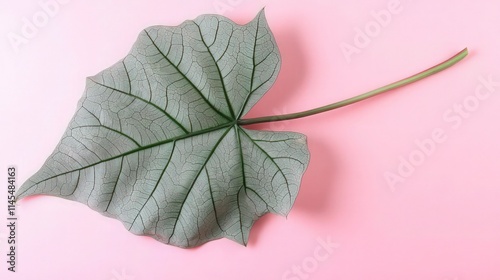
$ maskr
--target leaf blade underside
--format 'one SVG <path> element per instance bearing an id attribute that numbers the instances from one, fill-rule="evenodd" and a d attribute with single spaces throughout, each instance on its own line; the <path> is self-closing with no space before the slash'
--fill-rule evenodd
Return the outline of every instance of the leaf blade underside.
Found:
<path id="1" fill-rule="evenodd" d="M 247 244 L 250 228 L 259 217 L 269 212 L 285 215 L 290 211 L 297 195 L 301 179 L 309 160 L 305 135 L 289 132 L 253 131 L 241 127 L 236 123 L 267 91 L 275 81 L 281 64 L 278 49 L 262 12 L 247 25 L 237 25 L 224 17 L 213 15 L 204 15 L 175 27 L 152 26 L 143 31 L 129 54 L 121 61 L 93 77 L 88 78 L 85 93 L 78 105 L 78 109 L 59 144 L 40 170 L 22 185 L 18 193 L 18 200 L 30 195 L 41 194 L 52 195 L 81 202 L 104 215 L 118 219 L 134 234 L 151 236 L 161 242 L 181 247 L 193 247 L 224 236 L 241 244 Z"/>

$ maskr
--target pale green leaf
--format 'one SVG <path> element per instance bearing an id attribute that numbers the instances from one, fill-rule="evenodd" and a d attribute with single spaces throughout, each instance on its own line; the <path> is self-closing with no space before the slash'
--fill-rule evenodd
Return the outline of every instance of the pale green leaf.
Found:
<path id="1" fill-rule="evenodd" d="M 248 130 L 237 123 L 268 90 L 276 80 L 280 66 L 280 58 L 277 46 L 262 11 L 254 20 L 243 26 L 217 15 L 204 15 L 175 27 L 154 26 L 144 30 L 128 55 L 113 66 L 88 79 L 86 89 L 76 112 L 59 144 L 40 170 L 21 186 L 17 199 L 36 194 L 52 195 L 81 202 L 104 215 L 120 220 L 128 230 L 135 234 L 151 236 L 159 241 L 181 247 L 193 247 L 215 239 L 225 237 L 246 245 L 252 224 L 261 216 L 269 212 L 285 215 L 289 212 L 297 196 L 301 179 L 309 160 L 305 136 L 297 133 Z"/>

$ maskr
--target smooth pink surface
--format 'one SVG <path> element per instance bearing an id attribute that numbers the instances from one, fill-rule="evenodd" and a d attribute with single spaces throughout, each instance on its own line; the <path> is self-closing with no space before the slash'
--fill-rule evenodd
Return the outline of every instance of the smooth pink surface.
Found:
<path id="1" fill-rule="evenodd" d="M 295 205 L 288 218 L 267 215 L 254 225 L 246 248 L 228 240 L 219 240 L 191 250 L 184 250 L 129 233 L 120 222 L 104 217 L 81 204 L 52 197 L 40 196 L 22 200 L 18 207 L 18 273 L 6 272 L 6 226 L 0 226 L 0 279 L 47 280 L 57 279 L 90 280 L 203 279 L 246 279 L 435 280 L 500 280 L 500 89 L 498 83 L 489 96 L 475 104 L 473 97 L 481 76 L 500 82 L 500 2 L 488 0 L 464 1 L 400 1 L 399 13 L 379 30 L 372 29 L 373 38 L 347 60 L 341 49 L 342 44 L 354 44 L 357 28 L 374 27 L 372 11 L 377 12 L 393 4 L 391 0 L 329 1 L 227 0 L 67 1 L 29 41 L 16 52 L 9 42 L 8 32 L 20 33 L 24 17 L 31 18 L 42 10 L 37 1 L 4 1 L 0 2 L 0 72 L 1 185 L 6 186 L 6 165 L 17 165 L 20 184 L 38 170 L 58 142 L 72 116 L 85 85 L 85 77 L 94 75 L 125 56 L 141 30 L 150 25 L 175 25 L 204 13 L 222 13 L 239 23 L 249 22 L 263 6 L 282 53 L 283 65 L 277 83 L 252 111 L 251 116 L 291 113 L 335 102 L 419 72 L 451 56 L 465 47 L 471 51 L 468 58 L 451 69 L 420 82 L 362 103 L 306 119 L 255 126 L 260 129 L 289 130 L 307 134 L 312 158 Z M 386 172 L 398 173 L 401 157 L 407 160 L 412 154 L 420 165 L 392 189 L 385 179 Z M 417 142 L 431 137 L 436 129 L 444 135 L 429 156 L 419 160 Z M 472 111 L 462 117 L 451 111 L 465 100 Z M 0 217 L 6 216 L 6 191 L 0 192 Z M 339 246 L 328 251 L 319 246 L 328 240 Z M 217 10 L 214 5 L 222 5 L 226 10 Z M 484 87 L 479 93 L 488 93 Z"/>

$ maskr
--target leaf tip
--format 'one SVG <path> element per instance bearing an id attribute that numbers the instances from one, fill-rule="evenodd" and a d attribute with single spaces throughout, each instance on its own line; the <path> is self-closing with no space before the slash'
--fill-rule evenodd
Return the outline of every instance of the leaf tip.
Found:
<path id="1" fill-rule="evenodd" d="M 266 19 L 266 12 L 265 14 L 266 10 L 265 9 L 266 7 L 265 6 L 258 12 L 257 17 L 257 18 L 261 18 L 261 17 L 265 19 Z"/>
<path id="2" fill-rule="evenodd" d="M 27 189 L 28 191 L 29 187 L 26 187 L 24 183 L 15 193 L 15 202 L 16 204 L 22 199 L 28 196 L 27 193 Z"/>

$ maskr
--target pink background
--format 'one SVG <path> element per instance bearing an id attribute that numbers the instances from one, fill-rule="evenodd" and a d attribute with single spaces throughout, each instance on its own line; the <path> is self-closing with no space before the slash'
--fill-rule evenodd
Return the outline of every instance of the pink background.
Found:
<path id="1" fill-rule="evenodd" d="M 150 25 L 175 25 L 204 13 L 222 13 L 239 23 L 249 22 L 263 6 L 282 53 L 283 67 L 276 85 L 251 112 L 252 117 L 301 111 L 344 99 L 421 71 L 468 47 L 471 54 L 458 65 L 426 80 L 356 105 L 305 119 L 256 126 L 261 129 L 298 131 L 308 136 L 311 160 L 294 207 L 287 219 L 268 214 L 254 225 L 246 248 L 228 240 L 219 240 L 195 249 L 184 250 L 129 233 L 120 222 L 104 217 L 81 204 L 52 197 L 39 196 L 21 201 L 18 207 L 18 273 L 7 273 L 5 240 L 6 190 L 0 194 L 0 278 L 31 280 L 60 279 L 89 280 L 204 279 L 243 279 L 440 280 L 500 280 L 500 86 L 495 86 L 488 97 L 474 105 L 474 92 L 489 93 L 479 82 L 480 76 L 500 81 L 500 2 L 492 0 L 460 1 L 421 1 L 401 0 L 399 12 L 377 31 L 371 11 L 385 10 L 392 0 L 325 1 L 231 0 L 67 1 L 17 52 L 8 40 L 9 32 L 21 33 L 24 16 L 30 20 L 43 10 L 36 0 L 12 1 L 0 0 L 0 74 L 1 184 L 6 187 L 6 166 L 17 165 L 20 184 L 38 170 L 58 142 L 70 119 L 83 92 L 86 77 L 97 73 L 125 56 L 141 30 Z M 398 174 L 401 157 L 408 160 L 411 154 L 418 161 L 413 173 L 391 188 L 385 178 L 386 171 Z M 441 129 L 447 140 L 436 144 L 432 152 L 419 162 L 417 142 L 432 137 L 434 129 Z M 356 28 L 364 29 L 372 27 L 370 41 L 347 59 L 341 48 L 344 43 L 355 46 Z M 465 99 L 470 110 L 462 117 L 452 110 Z M 339 246 L 327 252 L 318 240 L 331 241 Z M 216 9 L 215 5 L 225 5 L 225 10 Z"/>

